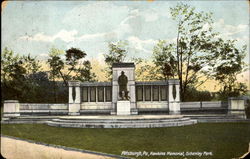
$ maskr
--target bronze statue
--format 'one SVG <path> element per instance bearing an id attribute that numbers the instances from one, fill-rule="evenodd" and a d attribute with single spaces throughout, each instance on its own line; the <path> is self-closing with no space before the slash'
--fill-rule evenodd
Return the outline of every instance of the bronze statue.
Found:
<path id="1" fill-rule="evenodd" d="M 127 77 L 124 73 L 124 71 L 122 71 L 121 74 L 118 79 L 119 89 L 119 95 L 122 100 L 129 100 L 128 92 L 129 92 L 127 89 L 128 78 Z"/>

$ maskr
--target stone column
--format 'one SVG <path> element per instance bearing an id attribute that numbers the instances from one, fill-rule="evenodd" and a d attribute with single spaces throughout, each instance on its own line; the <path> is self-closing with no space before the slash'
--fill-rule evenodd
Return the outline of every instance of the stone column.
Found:
<path id="1" fill-rule="evenodd" d="M 117 75 L 117 70 L 113 69 L 112 80 L 112 106 L 111 115 L 116 115 L 116 107 L 118 98 L 118 94 L 119 90 L 117 79 L 118 78 Z"/>
<path id="2" fill-rule="evenodd" d="M 68 82 L 69 90 L 69 101 L 68 110 L 69 110 L 68 114 L 71 115 L 80 115 L 81 100 L 80 81 L 70 81 Z"/>
<path id="3" fill-rule="evenodd" d="M 20 116 L 20 105 L 18 100 L 6 100 L 4 101 L 4 105 L 3 116 L 6 117 L 11 117 Z"/>
<path id="4" fill-rule="evenodd" d="M 168 80 L 168 102 L 169 110 L 169 114 L 173 115 L 176 114 L 180 114 L 180 91 L 179 80 L 173 79 L 172 80 Z"/>
<path id="5" fill-rule="evenodd" d="M 135 91 L 136 93 L 135 86 L 135 67 L 134 67 L 130 69 L 130 77 L 129 86 L 130 96 L 131 110 L 131 114 L 134 115 L 138 114 L 138 111 L 136 107 L 136 97 L 135 93 L 136 95 Z"/>

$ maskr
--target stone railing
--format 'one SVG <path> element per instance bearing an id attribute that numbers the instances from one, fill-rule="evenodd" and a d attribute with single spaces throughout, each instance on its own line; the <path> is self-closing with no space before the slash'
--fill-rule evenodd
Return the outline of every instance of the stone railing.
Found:
<path id="1" fill-rule="evenodd" d="M 4 103 L 4 116 L 9 117 L 13 117 L 23 115 L 67 115 L 69 112 L 69 104 L 65 103 L 60 104 L 48 103 L 47 104 L 41 103 L 20 103 L 16 100 L 6 100 Z M 181 114 L 191 113 L 219 113 L 236 115 L 240 115 L 244 116 L 245 114 L 244 103 L 244 99 L 236 98 L 229 98 L 229 102 L 217 101 L 212 101 L 190 102 L 180 102 Z M 102 102 L 98 103 L 80 103 L 80 109 L 79 113 L 83 114 L 86 113 L 105 113 L 109 114 L 111 111 L 111 102 Z M 167 101 L 157 102 L 137 102 L 137 107 L 140 112 L 149 112 L 153 111 L 162 112 L 170 112 L 168 103 Z"/>
<path id="2" fill-rule="evenodd" d="M 228 102 L 218 101 L 202 101 L 198 102 L 181 102 L 180 104 L 181 112 L 184 113 L 201 113 L 205 112 L 210 113 L 227 113 L 228 107 Z"/>
<path id="3" fill-rule="evenodd" d="M 64 115 L 68 114 L 68 104 L 64 103 L 62 104 L 46 103 L 48 104 L 40 103 L 20 103 L 20 114 L 32 114 L 49 115 Z"/>

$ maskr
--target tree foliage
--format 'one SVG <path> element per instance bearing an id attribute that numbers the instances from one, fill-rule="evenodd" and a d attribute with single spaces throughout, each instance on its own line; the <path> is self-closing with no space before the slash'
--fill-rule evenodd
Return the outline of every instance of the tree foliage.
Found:
<path id="1" fill-rule="evenodd" d="M 246 94 L 247 90 L 247 88 L 246 84 L 239 82 L 237 82 L 237 75 L 241 73 L 241 72 L 245 70 L 246 66 L 245 62 L 243 60 L 246 54 L 246 45 L 239 49 L 235 46 L 235 40 L 229 40 L 225 41 L 221 39 L 220 38 L 217 42 L 218 47 L 214 50 L 214 58 L 210 57 L 211 61 L 214 59 L 216 59 L 212 65 L 211 70 L 213 70 L 213 74 L 212 72 L 211 75 L 212 77 L 219 82 L 222 88 L 219 92 L 219 99 L 225 100 L 229 97 L 234 97 Z"/>
<path id="2" fill-rule="evenodd" d="M 132 60 L 135 62 L 136 66 L 135 73 L 135 77 L 137 81 L 151 81 L 160 80 L 162 79 L 161 74 L 158 68 L 158 67 L 154 66 L 156 65 L 152 63 L 152 62 L 142 58 L 133 58 Z"/>
<path id="3" fill-rule="evenodd" d="M 40 98 L 36 95 L 39 93 L 39 85 L 36 78 L 34 78 L 34 74 L 36 74 L 39 70 L 41 66 L 40 65 L 39 61 L 29 55 L 25 56 L 19 56 L 14 54 L 12 50 L 7 50 L 9 49 L 5 48 L 2 54 L 1 63 L 1 78 L 2 76 L 1 85 L 2 96 L 1 100 L 8 99 L 15 99 L 26 102 L 31 102 L 36 96 L 35 100 Z"/>
<path id="4" fill-rule="evenodd" d="M 172 78 L 178 78 L 180 81 L 181 100 L 185 101 L 188 86 L 196 88 L 203 84 L 207 80 L 213 78 L 225 84 L 229 79 L 232 80 L 232 76 L 235 76 L 234 82 L 236 77 L 235 75 L 242 70 L 242 62 L 244 51 L 239 51 L 235 46 L 235 41 L 226 41 L 218 37 L 218 33 L 214 32 L 212 27 L 213 21 L 211 13 L 197 12 L 194 7 L 181 3 L 179 3 L 176 7 L 170 8 L 172 19 L 177 23 L 177 31 L 176 42 L 160 40 L 153 50 L 153 57 L 155 65 L 158 67 L 163 79 Z M 237 59 L 239 64 L 232 64 Z M 226 62 L 223 64 L 215 66 L 215 65 L 222 62 Z M 206 80 L 201 80 L 205 75 Z"/>
<path id="5" fill-rule="evenodd" d="M 63 51 L 53 48 L 52 48 L 50 52 L 50 57 L 48 60 L 51 70 L 50 69 L 51 74 L 51 78 L 54 80 L 57 78 L 61 78 L 64 82 L 65 86 L 69 85 L 68 84 L 68 81 L 72 80 L 87 81 L 93 81 L 95 77 L 95 74 L 91 72 L 92 67 L 90 61 L 83 59 L 85 58 L 87 54 L 83 51 L 79 49 L 75 48 L 71 48 L 67 50 L 65 55 L 66 59 L 65 62 L 62 58 Z"/>
<path id="6" fill-rule="evenodd" d="M 127 48 L 126 50 L 127 45 L 128 45 L 126 41 L 120 41 L 116 43 L 109 43 L 108 48 L 109 46 L 109 52 L 106 54 L 104 54 L 105 62 L 108 66 L 108 68 L 106 68 L 107 76 L 110 80 L 111 79 L 112 73 L 112 67 L 113 63 L 119 63 L 124 62 L 127 54 Z"/>
<path id="7" fill-rule="evenodd" d="M 51 69 L 47 72 L 42 71 L 40 61 L 34 58 L 29 55 L 25 55 L 21 56 L 17 55 L 11 50 L 5 48 L 2 53 L 1 64 L 1 90 L 2 96 L 1 100 L 14 99 L 18 100 L 21 102 L 41 102 L 45 103 L 50 102 L 63 103 L 67 102 L 67 96 L 68 90 L 67 85 L 63 85 L 62 81 L 67 84 L 67 80 L 81 80 L 79 81 L 93 80 L 94 75 L 90 72 L 91 66 L 90 62 L 86 60 L 84 62 L 83 58 L 86 54 L 81 51 L 77 49 L 68 49 L 66 55 L 67 55 L 66 60 L 62 60 L 63 51 L 53 48 L 50 50 L 49 56 L 48 63 Z"/>

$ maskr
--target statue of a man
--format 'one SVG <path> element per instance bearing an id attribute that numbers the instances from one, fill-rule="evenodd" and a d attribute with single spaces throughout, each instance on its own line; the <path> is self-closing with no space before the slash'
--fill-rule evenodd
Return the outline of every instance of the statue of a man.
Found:
<path id="1" fill-rule="evenodd" d="M 127 87 L 128 79 L 126 75 L 125 76 L 124 71 L 122 71 L 121 74 L 118 79 L 119 89 L 119 95 L 122 100 L 126 99 L 127 100 L 129 99 Z"/>

